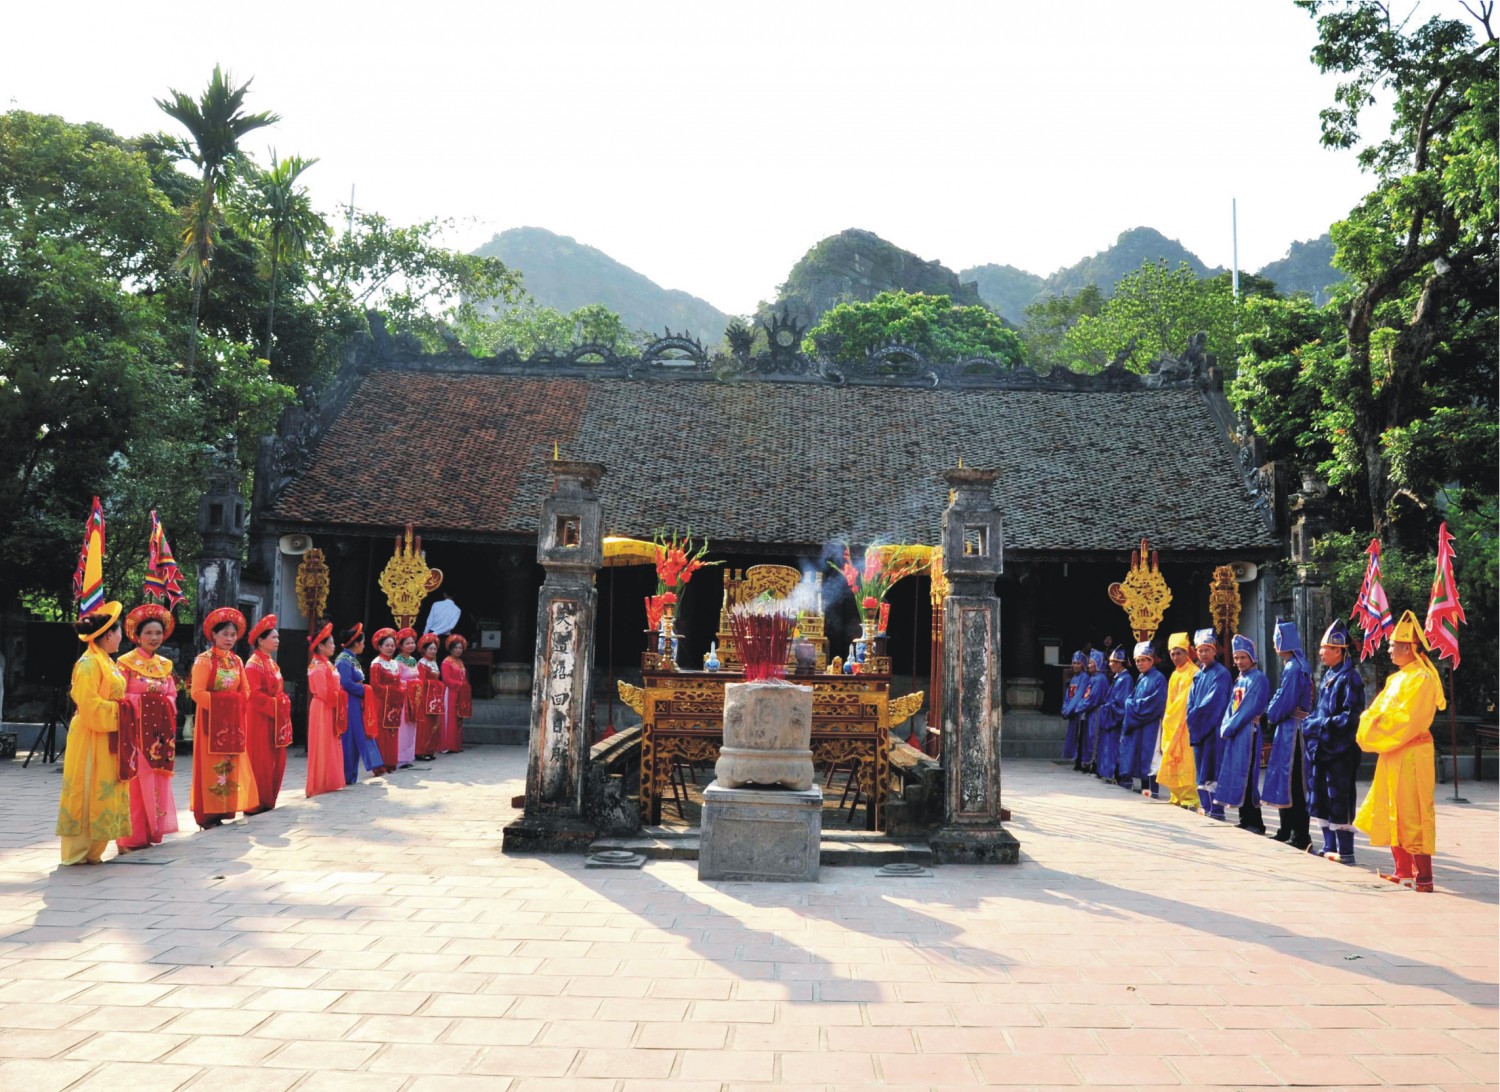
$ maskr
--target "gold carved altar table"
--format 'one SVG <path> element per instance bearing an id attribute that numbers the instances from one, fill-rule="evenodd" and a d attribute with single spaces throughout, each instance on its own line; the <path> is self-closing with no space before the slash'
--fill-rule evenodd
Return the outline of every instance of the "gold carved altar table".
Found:
<path id="1" fill-rule="evenodd" d="M 658 825 L 674 762 L 709 762 L 717 759 L 722 738 L 725 684 L 744 680 L 740 671 L 643 671 L 644 688 L 625 699 L 643 718 L 640 785 L 642 818 L 649 825 Z M 880 829 L 885 795 L 890 784 L 890 726 L 911 715 L 922 702 L 921 692 L 890 700 L 890 675 L 837 675 L 819 674 L 787 678 L 788 683 L 813 686 L 812 754 L 815 764 L 858 762 L 856 776 L 867 801 L 867 829 Z"/>

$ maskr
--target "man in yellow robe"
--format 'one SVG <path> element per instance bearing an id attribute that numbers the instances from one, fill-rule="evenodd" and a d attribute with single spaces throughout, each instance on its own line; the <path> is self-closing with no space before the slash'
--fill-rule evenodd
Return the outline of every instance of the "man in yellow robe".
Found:
<path id="1" fill-rule="evenodd" d="M 1390 846 L 1396 869 L 1386 879 L 1426 892 L 1433 891 L 1432 856 L 1435 850 L 1435 774 L 1434 745 L 1430 730 L 1436 711 L 1447 708 L 1437 671 L 1425 654 L 1431 648 L 1413 612 L 1406 611 L 1391 636 L 1390 657 L 1398 670 L 1388 678 L 1384 688 L 1361 717 L 1355 741 L 1362 750 L 1379 755 L 1372 784 L 1353 824 L 1368 835 L 1372 846 Z"/>
<path id="2" fill-rule="evenodd" d="M 1174 669 L 1168 681 L 1167 699 L 1162 725 L 1160 766 L 1157 775 L 1157 782 L 1170 791 L 1170 802 L 1194 811 L 1198 806 L 1196 766 L 1186 721 L 1187 702 L 1192 680 L 1198 669 L 1192 658 L 1188 633 L 1181 632 L 1170 635 L 1168 648 Z"/>

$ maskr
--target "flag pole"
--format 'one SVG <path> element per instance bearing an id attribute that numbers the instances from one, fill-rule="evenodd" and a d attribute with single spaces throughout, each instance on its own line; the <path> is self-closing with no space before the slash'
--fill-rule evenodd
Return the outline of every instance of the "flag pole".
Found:
<path id="1" fill-rule="evenodd" d="M 1452 803 L 1469 803 L 1459 795 L 1459 775 L 1455 699 L 1455 682 L 1454 675 L 1455 669 L 1450 662 L 1448 668 L 1448 678 L 1449 688 L 1448 707 L 1450 727 L 1450 737 L 1453 765 L 1453 792 Z M 1476 768 L 1476 781 L 1479 777 L 1479 772 Z"/>

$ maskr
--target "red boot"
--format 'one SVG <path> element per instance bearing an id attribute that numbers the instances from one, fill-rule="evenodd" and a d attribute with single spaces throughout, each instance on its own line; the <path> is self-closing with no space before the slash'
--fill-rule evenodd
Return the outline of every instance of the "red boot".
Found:
<path id="1" fill-rule="evenodd" d="M 1432 856 L 1425 854 L 1411 854 L 1415 869 L 1415 873 L 1413 886 L 1416 891 L 1430 893 L 1434 891 L 1432 868 Z"/>
<path id="2" fill-rule="evenodd" d="M 1394 858 L 1394 870 L 1391 874 L 1379 873 L 1381 878 L 1393 883 L 1400 884 L 1412 881 L 1414 876 L 1414 863 L 1412 855 L 1398 846 L 1392 846 L 1391 850 Z"/>

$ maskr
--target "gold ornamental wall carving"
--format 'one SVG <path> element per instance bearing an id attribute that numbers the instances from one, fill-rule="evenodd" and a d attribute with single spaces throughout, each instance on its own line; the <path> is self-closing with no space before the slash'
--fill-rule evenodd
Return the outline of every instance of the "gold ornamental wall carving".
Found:
<path id="1" fill-rule="evenodd" d="M 1132 552 L 1130 569 L 1123 581 L 1109 585 L 1108 594 L 1110 600 L 1124 609 L 1128 616 L 1137 641 L 1148 641 L 1152 639 L 1160 625 L 1166 610 L 1172 601 L 1172 593 L 1160 573 L 1157 552 L 1150 549 L 1148 540 L 1143 537 L 1138 550 Z"/>
<path id="2" fill-rule="evenodd" d="M 440 569 L 429 568 L 421 551 L 421 538 L 413 535 L 413 524 L 406 524 L 404 536 L 397 536 L 395 551 L 379 577 L 378 585 L 385 594 L 393 617 L 398 628 L 414 626 L 423 599 L 442 584 L 443 574 Z"/>

